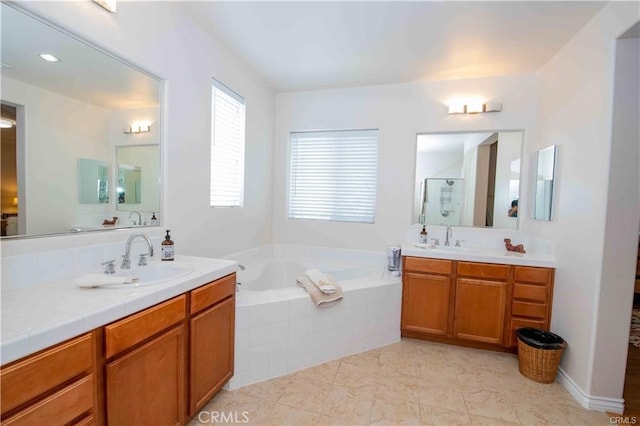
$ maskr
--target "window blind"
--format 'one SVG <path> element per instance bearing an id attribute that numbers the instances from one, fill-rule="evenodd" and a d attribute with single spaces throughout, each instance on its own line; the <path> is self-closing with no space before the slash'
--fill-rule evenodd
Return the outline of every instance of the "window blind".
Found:
<path id="1" fill-rule="evenodd" d="M 218 81 L 214 79 L 212 86 L 212 119 L 210 205 L 214 207 L 239 207 L 243 206 L 244 190 L 244 161 L 245 139 L 245 101 L 242 97 Z"/>
<path id="2" fill-rule="evenodd" d="M 341 131 L 295 132 L 290 135 L 289 218 L 368 223 L 374 223 L 375 217 L 377 178 L 377 162 L 378 130 L 348 130 Z"/>

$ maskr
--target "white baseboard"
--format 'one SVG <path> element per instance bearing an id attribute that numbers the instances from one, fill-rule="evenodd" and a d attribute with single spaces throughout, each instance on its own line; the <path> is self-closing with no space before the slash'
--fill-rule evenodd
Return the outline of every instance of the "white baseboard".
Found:
<path id="1" fill-rule="evenodd" d="M 594 396 L 586 394 L 561 368 L 558 368 L 558 374 L 557 379 L 574 398 L 585 408 L 598 411 L 603 411 L 620 414 L 624 413 L 624 399 L 620 398 L 610 398 Z"/>

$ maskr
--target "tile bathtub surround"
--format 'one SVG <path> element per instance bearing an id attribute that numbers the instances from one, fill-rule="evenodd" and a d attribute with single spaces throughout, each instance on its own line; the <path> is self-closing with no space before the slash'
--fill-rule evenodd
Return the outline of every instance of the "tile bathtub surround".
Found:
<path id="1" fill-rule="evenodd" d="M 241 306 L 239 300 L 236 309 L 235 352 L 235 373 L 227 388 L 233 389 L 287 374 L 328 361 L 400 341 L 401 286 L 399 282 L 344 291 L 344 298 L 332 307 L 316 308 L 302 289 L 292 288 L 301 295 L 292 299 L 269 303 Z"/>
<path id="2" fill-rule="evenodd" d="M 394 425 L 403 424 L 426 425 L 527 425 L 550 424 L 577 425 L 611 425 L 608 414 L 583 409 L 558 383 L 542 384 L 530 380 L 519 374 L 517 356 L 513 355 L 406 339 L 397 343 L 329 362 L 284 376 L 230 391 L 222 390 L 196 415 L 189 426 L 236 423 L 240 420 L 249 425 Z"/>

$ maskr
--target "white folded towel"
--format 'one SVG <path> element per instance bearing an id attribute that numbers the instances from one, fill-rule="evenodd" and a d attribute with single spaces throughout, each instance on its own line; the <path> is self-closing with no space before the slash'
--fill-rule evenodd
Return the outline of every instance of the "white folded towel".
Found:
<path id="1" fill-rule="evenodd" d="M 76 278 L 75 281 L 79 287 L 88 288 L 105 286 L 119 284 L 127 284 L 135 282 L 137 279 L 136 277 L 128 276 L 114 276 L 106 274 L 87 274 Z"/>
<path id="2" fill-rule="evenodd" d="M 305 274 L 320 291 L 326 294 L 335 293 L 336 289 L 327 275 L 317 269 L 310 269 L 305 271 Z"/>

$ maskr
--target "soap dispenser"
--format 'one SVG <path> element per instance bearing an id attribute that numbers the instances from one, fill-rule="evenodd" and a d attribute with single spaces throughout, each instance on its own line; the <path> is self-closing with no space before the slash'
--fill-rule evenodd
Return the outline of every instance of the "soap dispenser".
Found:
<path id="1" fill-rule="evenodd" d="M 174 243 L 171 239 L 169 234 L 170 230 L 166 230 L 166 234 L 165 239 L 161 244 L 161 261 L 174 261 Z"/>
<path id="2" fill-rule="evenodd" d="M 424 224 L 419 235 L 420 243 L 425 244 L 429 243 L 428 242 L 428 234 L 426 230 L 426 226 Z"/>

